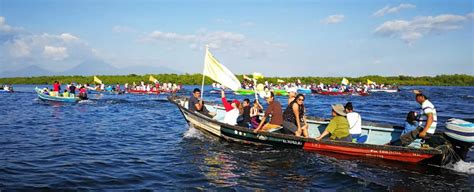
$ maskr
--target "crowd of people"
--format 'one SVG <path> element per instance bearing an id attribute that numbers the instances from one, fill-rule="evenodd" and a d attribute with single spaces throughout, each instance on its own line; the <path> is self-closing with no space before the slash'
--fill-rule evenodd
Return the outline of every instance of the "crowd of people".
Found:
<path id="1" fill-rule="evenodd" d="M 222 122 L 232 125 L 236 125 L 253 129 L 254 133 L 261 132 L 267 132 L 276 129 L 280 129 L 284 133 L 309 138 L 308 124 L 306 117 L 306 109 L 304 103 L 305 99 L 305 95 L 296 93 L 296 89 L 289 89 L 289 96 L 287 102 L 287 106 L 284 111 L 280 102 L 275 99 L 273 92 L 265 95 L 265 99 L 268 105 L 262 116 L 260 115 L 264 110 L 257 98 L 251 105 L 249 99 L 244 99 L 242 103 L 235 99 L 229 102 L 225 94 L 224 90 L 221 90 L 221 100 L 226 112 Z M 314 139 L 319 140 L 325 139 L 341 141 L 364 143 L 368 136 L 362 136 L 362 118 L 360 114 L 354 111 L 353 103 L 349 102 L 344 105 L 340 104 L 331 105 L 331 113 L 332 117 L 324 131 Z M 410 144 L 415 140 L 427 138 L 435 132 L 437 117 L 435 107 L 424 94 L 418 91 L 415 96 L 416 100 L 421 106 L 421 110 L 418 114 L 412 111 L 408 113 L 405 128 L 400 138 L 401 144 L 399 145 L 406 146 Z M 188 103 L 188 109 L 194 112 L 199 112 L 211 118 L 215 116 L 216 114 L 207 110 L 203 102 L 200 98 L 201 93 L 200 89 L 196 88 Z"/>
<path id="2" fill-rule="evenodd" d="M 182 85 L 180 85 L 173 83 L 161 83 L 157 81 L 152 84 L 146 83 L 143 81 L 142 81 L 138 84 L 137 85 L 134 81 L 130 86 L 127 82 L 124 86 L 125 91 L 133 90 L 140 91 L 155 92 L 159 91 L 170 92 L 176 92 L 182 89 Z"/>

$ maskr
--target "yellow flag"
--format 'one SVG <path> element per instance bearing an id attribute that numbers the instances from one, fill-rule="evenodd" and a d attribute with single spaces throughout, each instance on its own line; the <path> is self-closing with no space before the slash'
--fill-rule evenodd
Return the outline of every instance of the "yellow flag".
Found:
<path id="1" fill-rule="evenodd" d="M 245 75 L 243 75 L 243 78 L 247 80 L 251 80 L 251 78 Z"/>
<path id="2" fill-rule="evenodd" d="M 209 77 L 210 78 L 226 87 L 227 87 L 235 91 L 242 87 L 241 86 L 240 82 L 232 72 L 218 61 L 212 54 L 209 50 L 210 49 L 206 48 L 206 52 L 204 64 L 204 75 Z"/>
<path id="3" fill-rule="evenodd" d="M 277 79 L 277 82 L 280 83 L 284 83 L 286 81 L 279 79 Z"/>
<path id="4" fill-rule="evenodd" d="M 151 75 L 150 74 L 149 81 L 156 83 L 158 80 Z"/>
<path id="5" fill-rule="evenodd" d="M 253 78 L 256 79 L 261 79 L 265 77 L 260 73 L 254 72 L 253 74 Z"/>
<path id="6" fill-rule="evenodd" d="M 345 78 L 343 78 L 341 82 L 342 85 L 348 85 L 349 84 L 349 80 L 348 80 Z"/>
<path id="7" fill-rule="evenodd" d="M 374 84 L 376 83 L 372 81 L 368 79 L 367 79 L 367 84 Z"/>
<path id="8" fill-rule="evenodd" d="M 94 77 L 94 82 L 101 84 L 102 84 L 102 81 L 98 78 L 95 76 Z"/>

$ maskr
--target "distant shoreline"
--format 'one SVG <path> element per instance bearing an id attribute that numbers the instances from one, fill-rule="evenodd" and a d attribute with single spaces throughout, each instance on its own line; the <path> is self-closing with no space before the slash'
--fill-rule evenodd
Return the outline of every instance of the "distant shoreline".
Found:
<path id="1" fill-rule="evenodd" d="M 381 76 L 373 75 L 358 77 L 345 77 L 352 83 L 366 83 L 368 79 L 379 84 L 394 84 L 404 86 L 474 86 L 474 76 L 462 74 L 456 74 L 454 75 L 420 76 L 421 77 L 403 76 Z M 93 76 L 40 76 L 36 77 L 18 77 L 0 78 L 0 84 L 51 84 L 55 81 L 59 81 L 62 83 L 68 83 L 72 82 L 93 84 Z M 154 77 L 161 82 L 167 82 L 186 85 L 197 85 L 201 84 L 202 78 L 202 74 L 151 74 Z M 325 84 L 340 84 L 343 77 L 266 77 L 262 80 L 258 80 L 261 82 L 267 81 L 270 83 L 277 83 L 277 80 L 282 80 L 286 82 L 295 82 L 299 79 L 304 84 L 308 84 L 313 83 L 318 84 L 321 82 Z M 134 82 L 138 83 L 141 81 L 148 82 L 150 74 L 143 75 L 129 74 L 131 75 L 96 75 L 106 84 L 121 84 L 128 83 L 130 84 Z M 206 77 L 205 84 L 210 85 L 213 81 Z M 239 80 L 243 82 L 243 75 L 237 75 Z M 246 75 L 250 77 L 252 75 Z"/>

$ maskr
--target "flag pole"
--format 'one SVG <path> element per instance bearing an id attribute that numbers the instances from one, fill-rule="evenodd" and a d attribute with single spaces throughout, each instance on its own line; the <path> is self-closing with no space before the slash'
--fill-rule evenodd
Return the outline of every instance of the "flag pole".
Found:
<path id="1" fill-rule="evenodd" d="M 203 100 L 204 88 L 204 84 L 205 76 L 204 72 L 205 70 L 205 66 L 204 66 L 203 69 L 202 78 L 201 93 L 201 101 Z M 208 45 L 206 45 L 206 51 L 205 55 L 204 59 L 205 57 L 204 65 L 205 65 L 206 65 L 206 58 L 208 50 Z"/>

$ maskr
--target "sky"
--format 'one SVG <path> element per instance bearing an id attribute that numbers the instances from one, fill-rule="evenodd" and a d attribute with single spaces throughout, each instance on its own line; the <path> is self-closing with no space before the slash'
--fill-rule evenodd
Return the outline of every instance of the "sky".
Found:
<path id="1" fill-rule="evenodd" d="M 89 59 L 101 60 L 120 68 L 138 66 L 161 66 L 185 73 L 201 73 L 203 69 L 205 46 L 209 46 L 210 50 L 218 60 L 236 74 L 260 72 L 267 76 L 321 76 L 406 75 L 417 76 L 447 74 L 465 74 L 474 75 L 474 20 L 473 1 L 377 1 L 373 0 L 343 1 L 276 1 L 253 1 L 247 0 L 231 1 L 196 1 L 108 0 L 95 1 L 91 0 L 0 0 L 0 71 L 13 70 L 32 65 L 36 65 L 51 71 L 64 71 Z"/>

